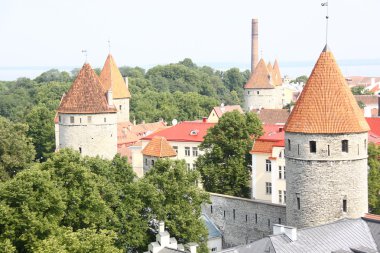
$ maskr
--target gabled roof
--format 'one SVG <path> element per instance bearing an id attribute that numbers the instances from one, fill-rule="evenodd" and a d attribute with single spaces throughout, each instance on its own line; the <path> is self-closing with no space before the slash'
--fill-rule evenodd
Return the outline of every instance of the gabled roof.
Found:
<path id="1" fill-rule="evenodd" d="M 109 54 L 104 65 L 100 75 L 100 79 L 104 88 L 104 90 L 108 91 L 111 87 L 113 94 L 113 98 L 117 99 L 120 98 L 129 98 L 131 97 L 130 93 L 120 72 L 111 54 Z"/>
<path id="2" fill-rule="evenodd" d="M 142 154 L 148 156 L 156 157 L 160 158 L 169 157 L 174 157 L 177 155 L 176 152 L 170 145 L 164 137 L 158 136 L 156 136 L 152 138 L 152 139 L 145 147 L 142 151 Z"/>
<path id="3" fill-rule="evenodd" d="M 227 112 L 231 112 L 235 110 L 239 111 L 240 113 L 244 113 L 240 105 L 226 105 L 222 106 L 214 107 L 213 109 L 215 112 L 218 118 L 220 118 L 223 114 Z"/>
<path id="4" fill-rule="evenodd" d="M 264 124 L 263 126 L 263 130 L 264 134 L 254 142 L 252 150 L 250 152 L 251 154 L 258 153 L 272 153 L 273 147 L 283 147 L 285 146 L 284 137 L 284 130 L 283 132 L 284 125 Z"/>
<path id="5" fill-rule="evenodd" d="M 378 105 L 378 98 L 379 100 L 378 96 L 374 95 L 354 95 L 354 96 L 356 100 L 356 101 L 360 101 L 364 103 L 366 106 L 371 105 Z"/>
<path id="6" fill-rule="evenodd" d="M 282 84 L 282 79 L 279 66 L 277 59 L 276 59 L 273 66 L 272 76 L 273 84 L 277 86 L 283 85 Z"/>
<path id="7" fill-rule="evenodd" d="M 258 117 L 264 125 L 265 124 L 277 124 L 282 123 L 280 124 L 285 124 L 290 114 L 290 112 L 286 109 L 253 109 L 252 112 L 256 113 Z"/>
<path id="8" fill-rule="evenodd" d="M 269 72 L 264 60 L 260 59 L 253 73 L 248 81 L 245 85 L 244 88 L 253 89 L 261 89 L 259 88 L 266 89 L 270 89 L 274 88 L 273 84 L 272 83 L 270 72 Z"/>
<path id="9" fill-rule="evenodd" d="M 290 115 L 286 124 L 285 131 L 289 132 L 308 133 L 352 133 L 367 132 L 369 128 L 356 101 L 349 88 L 338 66 L 332 53 L 326 45 L 319 58 L 295 106 Z"/>
<path id="10" fill-rule="evenodd" d="M 207 133 L 207 130 L 215 125 L 215 123 L 207 123 L 200 121 L 185 121 L 179 123 L 176 125 L 158 132 L 150 135 L 146 137 L 142 138 L 142 140 L 151 140 L 155 136 L 161 136 L 165 137 L 167 141 L 188 142 L 203 142 L 204 137 Z"/>
<path id="11" fill-rule="evenodd" d="M 165 128 L 166 128 L 166 123 L 162 121 L 158 121 L 160 122 L 147 123 L 143 123 L 135 125 L 133 123 L 129 122 L 122 122 L 117 124 L 117 132 L 118 130 L 117 139 L 118 146 L 122 147 L 122 146 L 126 145 L 127 146 L 132 144 L 136 142 L 142 138 L 150 134 L 161 130 Z"/>
<path id="12" fill-rule="evenodd" d="M 103 113 L 111 113 L 116 112 L 115 106 L 109 106 L 106 97 L 106 93 L 98 77 L 89 64 L 85 63 L 79 73 L 66 95 L 64 95 L 59 106 L 58 111 L 60 113 L 86 114 L 88 113 L 92 114 Z"/>

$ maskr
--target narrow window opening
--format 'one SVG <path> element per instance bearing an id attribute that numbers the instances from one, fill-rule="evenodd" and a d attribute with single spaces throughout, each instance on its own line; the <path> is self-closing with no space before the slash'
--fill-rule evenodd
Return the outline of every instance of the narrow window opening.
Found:
<path id="1" fill-rule="evenodd" d="M 283 169 L 283 174 L 285 180 L 286 178 L 286 166 L 284 166 Z"/>
<path id="2" fill-rule="evenodd" d="M 245 219 L 247 223 L 248 221 L 248 215 L 245 215 Z"/>
<path id="3" fill-rule="evenodd" d="M 291 140 L 289 138 L 287 142 L 288 142 L 288 150 L 291 151 Z"/>
<path id="4" fill-rule="evenodd" d="M 83 148 L 79 147 L 79 152 L 82 153 L 82 149 Z"/>
<path id="5" fill-rule="evenodd" d="M 347 200 L 345 199 L 343 199 L 343 212 L 347 212 Z"/>
<path id="6" fill-rule="evenodd" d="M 367 140 L 365 138 L 364 143 L 364 149 L 368 148 L 367 147 Z"/>
<path id="7" fill-rule="evenodd" d="M 82 118 L 79 118 L 80 123 L 82 123 Z"/>
<path id="8" fill-rule="evenodd" d="M 119 110 L 122 110 L 122 105 L 119 105 Z"/>
<path id="9" fill-rule="evenodd" d="M 74 123 L 75 121 L 74 120 L 74 116 L 70 116 L 70 123 Z"/>
<path id="10" fill-rule="evenodd" d="M 279 204 L 283 203 L 282 202 L 282 190 L 280 190 L 278 191 L 279 195 L 278 194 L 279 197 Z"/>
<path id="11" fill-rule="evenodd" d="M 268 221 L 268 227 L 270 227 L 270 219 L 268 219 L 267 223 Z"/>
<path id="12" fill-rule="evenodd" d="M 358 155 L 360 155 L 360 151 L 359 144 L 357 145 Z"/>
<path id="13" fill-rule="evenodd" d="M 279 218 L 278 221 L 279 224 L 281 224 L 281 218 Z"/>
<path id="14" fill-rule="evenodd" d="M 300 155 L 300 145 L 298 143 L 297 148 L 297 154 Z"/>
<path id="15" fill-rule="evenodd" d="M 328 156 L 330 156 L 330 145 L 328 145 Z"/>
<path id="16" fill-rule="evenodd" d="M 224 219 L 226 216 L 226 211 L 224 209 L 223 213 Z"/>
<path id="17" fill-rule="evenodd" d="M 255 214 L 255 221 L 256 225 L 258 221 L 258 217 L 256 212 Z"/>
<path id="18" fill-rule="evenodd" d="M 316 153 L 316 141 L 309 141 L 310 151 L 310 153 Z"/>
<path id="19" fill-rule="evenodd" d="M 104 122 L 106 122 L 106 118 L 104 118 Z"/>
<path id="20" fill-rule="evenodd" d="M 233 209 L 233 218 L 235 221 L 235 209 Z"/>
<path id="21" fill-rule="evenodd" d="M 342 152 L 344 152 L 348 153 L 348 140 L 342 140 Z"/>
<path id="22" fill-rule="evenodd" d="M 297 197 L 297 207 L 299 211 L 300 209 L 300 197 Z"/>
<path id="23" fill-rule="evenodd" d="M 284 204 L 286 204 L 286 191 L 284 191 Z"/>
<path id="24" fill-rule="evenodd" d="M 59 116 L 59 121 L 61 124 L 61 116 Z"/>
<path id="25" fill-rule="evenodd" d="M 213 206 L 211 204 L 211 211 L 210 209 L 212 215 L 213 211 Z"/>

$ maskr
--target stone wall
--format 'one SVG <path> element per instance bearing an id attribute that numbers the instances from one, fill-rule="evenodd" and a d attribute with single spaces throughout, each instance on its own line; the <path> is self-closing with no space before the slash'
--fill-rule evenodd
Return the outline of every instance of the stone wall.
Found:
<path id="1" fill-rule="evenodd" d="M 129 120 L 129 113 L 130 107 L 129 98 L 125 98 L 119 99 L 114 98 L 113 100 L 113 104 L 114 104 L 117 110 L 117 121 L 118 123 L 123 122 L 128 122 Z"/>
<path id="2" fill-rule="evenodd" d="M 267 202 L 256 200 L 247 199 L 212 193 L 210 192 L 211 204 L 207 204 L 202 207 L 202 212 L 206 214 L 219 228 L 223 235 L 223 248 L 245 244 L 262 238 L 267 235 L 272 234 L 272 230 L 273 224 L 286 224 L 286 214 L 285 205 L 274 204 Z"/>
<path id="3" fill-rule="evenodd" d="M 285 137 L 286 145 L 285 151 L 287 174 L 287 221 L 289 226 L 294 226 L 299 228 L 315 226 L 335 221 L 342 218 L 358 218 L 363 216 L 368 210 L 367 169 L 367 133 L 351 134 L 337 134 L 333 135 L 323 134 L 306 134 L 286 133 Z M 342 140 L 348 140 L 348 152 L 342 152 Z M 316 152 L 310 152 L 309 141 L 316 141 Z M 289 150 L 288 140 L 290 140 L 291 146 L 291 150 Z M 346 204 L 346 210 L 343 209 Z"/>
<path id="4" fill-rule="evenodd" d="M 80 151 L 82 155 L 95 156 L 99 155 L 101 158 L 111 159 L 117 154 L 117 134 L 116 113 L 107 113 L 105 114 L 59 114 L 59 149 L 69 147 L 75 150 Z M 74 122 L 70 121 L 73 116 Z"/>
<path id="5" fill-rule="evenodd" d="M 244 108 L 247 112 L 251 109 L 258 109 L 262 108 L 269 109 L 282 109 L 285 104 L 286 104 L 285 100 L 285 96 L 284 89 L 281 85 L 271 89 L 244 89 Z"/>

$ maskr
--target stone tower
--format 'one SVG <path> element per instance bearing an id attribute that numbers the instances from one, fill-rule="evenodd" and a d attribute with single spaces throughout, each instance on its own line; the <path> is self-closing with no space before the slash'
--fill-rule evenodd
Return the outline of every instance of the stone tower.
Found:
<path id="1" fill-rule="evenodd" d="M 117 115 L 115 107 L 112 100 L 112 92 L 108 92 L 104 90 L 98 77 L 89 64 L 85 63 L 79 73 L 69 90 L 62 98 L 58 111 L 59 137 L 59 142 L 58 149 L 69 147 L 80 152 L 82 155 L 95 156 L 99 155 L 101 158 L 112 159 L 117 152 Z"/>
<path id="2" fill-rule="evenodd" d="M 252 19 L 252 24 L 251 43 L 251 74 L 253 74 L 256 67 L 258 63 L 259 58 L 258 53 L 258 19 Z"/>
<path id="3" fill-rule="evenodd" d="M 326 46 L 322 52 L 285 126 L 285 150 L 287 187 L 286 200 L 286 217 L 288 225 L 300 228 L 319 225 L 335 221 L 342 218 L 355 218 L 362 217 L 368 210 L 367 173 L 367 137 L 369 128 L 330 50 Z"/>
<path id="4" fill-rule="evenodd" d="M 123 78 L 111 54 L 109 54 L 104 65 L 100 75 L 100 79 L 103 86 L 106 91 L 111 90 L 113 95 L 113 102 L 117 110 L 117 123 L 124 122 L 128 122 L 129 120 L 130 99 L 131 97 L 130 93 L 128 89 L 128 79 L 126 78 L 124 83 Z"/>

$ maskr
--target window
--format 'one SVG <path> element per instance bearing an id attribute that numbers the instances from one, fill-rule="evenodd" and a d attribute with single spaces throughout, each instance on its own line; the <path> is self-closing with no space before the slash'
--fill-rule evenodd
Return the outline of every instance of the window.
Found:
<path id="1" fill-rule="evenodd" d="M 310 151 L 310 153 L 316 153 L 316 141 L 309 141 Z"/>
<path id="2" fill-rule="evenodd" d="M 190 147 L 185 147 L 185 156 L 190 156 Z"/>
<path id="3" fill-rule="evenodd" d="M 61 116 L 59 116 L 59 121 L 61 124 Z"/>
<path id="4" fill-rule="evenodd" d="M 270 160 L 266 160 L 266 172 L 271 172 L 271 161 Z"/>
<path id="5" fill-rule="evenodd" d="M 284 165 L 283 170 L 283 178 L 286 179 L 286 168 Z"/>
<path id="6" fill-rule="evenodd" d="M 348 153 L 348 140 L 342 140 L 342 152 L 344 152 Z"/>
<path id="7" fill-rule="evenodd" d="M 193 156 L 196 157 L 198 156 L 198 148 L 197 147 L 193 147 L 192 150 Z"/>
<path id="8" fill-rule="evenodd" d="M 248 222 L 248 215 L 245 215 L 245 221 Z"/>
<path id="9" fill-rule="evenodd" d="M 267 220 L 268 224 L 268 227 L 270 227 L 270 219 Z"/>
<path id="10" fill-rule="evenodd" d="M 281 205 L 282 201 L 282 192 L 283 191 L 279 190 L 279 202 Z"/>
<path id="11" fill-rule="evenodd" d="M 192 166 L 193 170 L 196 170 L 196 165 L 195 162 Z"/>
<path id="12" fill-rule="evenodd" d="M 282 166 L 279 166 L 279 171 L 278 169 L 279 173 L 279 179 L 282 179 Z"/>
<path id="13" fill-rule="evenodd" d="M 107 118 L 104 118 L 104 122 L 107 122 L 106 119 Z"/>
<path id="14" fill-rule="evenodd" d="M 224 209 L 223 213 L 224 219 L 226 216 L 226 211 Z"/>
<path id="15" fill-rule="evenodd" d="M 258 96 L 260 94 L 258 90 L 257 93 Z"/>
<path id="16" fill-rule="evenodd" d="M 291 140 L 289 139 L 287 140 L 288 144 L 288 150 L 291 151 Z"/>
<path id="17" fill-rule="evenodd" d="M 190 170 L 191 168 L 191 164 L 189 163 L 187 163 L 187 169 Z"/>
<path id="18" fill-rule="evenodd" d="M 233 209 L 233 219 L 235 219 L 236 215 L 235 209 Z"/>
<path id="19" fill-rule="evenodd" d="M 250 95 L 250 91 L 247 91 L 247 94 Z"/>
<path id="20" fill-rule="evenodd" d="M 328 156 L 330 156 L 330 145 L 328 145 Z"/>
<path id="21" fill-rule="evenodd" d="M 279 218 L 278 221 L 279 224 L 281 224 L 281 218 Z"/>
<path id="22" fill-rule="evenodd" d="M 79 122 L 82 123 L 82 118 L 79 118 Z"/>
<path id="23" fill-rule="evenodd" d="M 91 116 L 87 116 L 87 121 L 88 123 L 92 123 L 92 117 Z"/>
<path id="24" fill-rule="evenodd" d="M 256 225 L 258 221 L 258 217 L 256 212 L 255 214 L 255 221 Z"/>
<path id="25" fill-rule="evenodd" d="M 283 192 L 284 196 L 284 204 L 286 204 L 286 191 Z"/>
<path id="26" fill-rule="evenodd" d="M 174 151 L 175 149 L 176 154 L 178 154 L 178 146 L 173 146 Z"/>
<path id="27" fill-rule="evenodd" d="M 211 204 L 211 210 L 210 210 L 212 214 L 213 212 L 213 206 Z"/>
<path id="28" fill-rule="evenodd" d="M 297 154 L 300 155 L 300 145 L 298 143 L 297 148 Z"/>
<path id="29" fill-rule="evenodd" d="M 364 143 L 364 149 L 368 148 L 367 147 L 367 140 L 365 138 Z"/>
<path id="30" fill-rule="evenodd" d="M 279 152 L 279 156 L 281 159 L 282 155 L 282 151 Z"/>
<path id="31" fill-rule="evenodd" d="M 70 116 L 70 123 L 74 123 L 74 116 Z"/>
<path id="32" fill-rule="evenodd" d="M 216 252 L 217 251 L 217 247 L 215 247 L 211 249 L 211 252 Z"/>
<path id="33" fill-rule="evenodd" d="M 299 211 L 300 209 L 300 198 L 301 197 L 297 196 L 297 207 Z"/>
<path id="34" fill-rule="evenodd" d="M 79 147 L 79 152 L 82 153 L 82 149 L 83 148 Z"/>
<path id="35" fill-rule="evenodd" d="M 342 210 L 343 208 L 343 212 L 347 212 L 347 200 L 345 199 L 343 199 L 343 205 Z"/>
<path id="36" fill-rule="evenodd" d="M 145 158 L 145 165 L 148 165 L 148 160 L 149 159 Z"/>
<path id="37" fill-rule="evenodd" d="M 122 105 L 119 105 L 119 110 L 122 110 Z"/>
<path id="38" fill-rule="evenodd" d="M 271 193 L 272 195 L 272 183 L 270 182 L 266 182 L 266 194 L 270 195 Z"/>
<path id="39" fill-rule="evenodd" d="M 154 166 L 154 160 L 151 160 L 151 165 Z"/>

